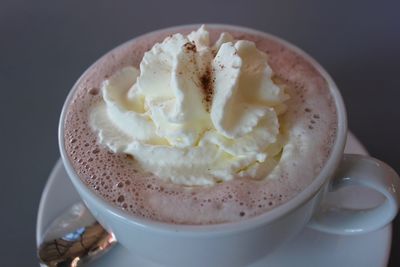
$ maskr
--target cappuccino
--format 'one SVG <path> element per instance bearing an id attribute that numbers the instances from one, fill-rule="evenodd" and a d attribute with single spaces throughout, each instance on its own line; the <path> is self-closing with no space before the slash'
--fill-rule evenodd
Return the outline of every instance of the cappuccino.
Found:
<path id="1" fill-rule="evenodd" d="M 210 44 L 218 43 L 223 32 L 229 33 L 235 41 L 226 38 L 232 48 L 240 40 L 251 41 L 243 44 L 250 46 L 254 44 L 257 49 L 266 55 L 268 65 L 272 72 L 271 79 L 275 85 L 282 89 L 282 101 L 277 104 L 271 104 L 279 124 L 279 134 L 275 139 L 268 165 L 251 172 L 251 168 L 267 160 L 259 156 L 245 167 L 235 171 L 234 175 L 220 175 L 221 171 L 213 172 L 218 164 L 199 168 L 193 167 L 193 172 L 198 172 L 205 177 L 202 183 L 174 174 L 178 178 L 162 177 L 166 172 L 153 172 L 151 168 L 144 168 L 137 162 L 141 155 L 118 152 L 104 144 L 98 129 L 93 126 L 93 113 L 104 100 L 104 81 L 111 80 L 123 70 L 130 67 L 138 68 L 146 52 L 152 49 L 154 45 L 174 36 L 177 32 L 186 35 L 197 29 L 189 27 L 178 28 L 151 33 L 137 38 L 111 51 L 89 68 L 75 85 L 72 99 L 68 105 L 64 125 L 64 143 L 70 161 L 80 179 L 99 196 L 128 213 L 160 222 L 183 224 L 211 224 L 232 222 L 262 214 L 288 201 L 310 184 L 320 171 L 328 157 L 336 135 L 337 123 L 336 109 L 327 83 L 321 74 L 303 57 L 279 41 L 261 33 L 249 31 L 239 31 L 221 26 L 208 28 Z M 209 83 L 218 83 L 218 76 L 209 74 L 209 76 L 200 75 L 199 84 L 206 91 L 210 89 Z M 199 52 L 199 45 L 184 44 L 191 54 Z M 218 58 L 222 46 L 214 46 L 212 57 Z M 210 105 L 207 100 L 209 93 L 203 100 L 207 112 L 212 113 Z M 228 132 L 233 136 L 230 140 L 237 141 L 240 130 Z M 168 160 L 169 154 L 155 155 L 158 161 L 164 157 Z M 96 125 L 110 125 L 97 118 Z M 146 154 L 146 160 L 151 160 L 151 154 Z M 221 72 L 227 67 L 220 63 Z M 190 159 L 183 157 L 179 160 L 183 162 Z M 241 101 L 233 102 L 239 108 Z M 111 136 L 108 143 L 115 144 Z M 214 69 L 204 71 L 215 73 Z M 219 96 L 214 91 L 214 99 Z M 194 147 L 200 146 L 196 140 Z M 235 111 L 235 105 L 230 109 Z"/>

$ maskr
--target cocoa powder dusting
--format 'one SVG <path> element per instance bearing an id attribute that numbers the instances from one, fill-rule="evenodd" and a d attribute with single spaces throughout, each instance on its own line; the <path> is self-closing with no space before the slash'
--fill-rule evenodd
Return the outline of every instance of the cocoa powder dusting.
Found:
<path id="1" fill-rule="evenodd" d="M 191 42 L 188 42 L 184 44 L 184 48 L 185 48 L 187 52 L 191 52 L 196 53 L 197 49 L 195 44 Z"/>
<path id="2" fill-rule="evenodd" d="M 211 69 L 208 67 L 203 75 L 200 76 L 201 87 L 203 91 L 204 96 L 203 101 L 204 102 L 206 106 L 206 109 L 209 113 L 211 105 L 214 91 L 213 89 L 214 81 L 212 75 Z"/>

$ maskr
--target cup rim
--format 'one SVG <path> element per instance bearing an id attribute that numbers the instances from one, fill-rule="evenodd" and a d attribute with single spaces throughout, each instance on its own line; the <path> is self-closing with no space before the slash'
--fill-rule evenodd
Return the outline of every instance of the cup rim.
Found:
<path id="1" fill-rule="evenodd" d="M 178 32 L 178 30 L 197 28 L 203 24 L 186 24 L 169 27 L 146 33 L 133 38 L 119 45 L 107 52 L 86 69 L 70 90 L 62 108 L 58 128 L 58 142 L 62 161 L 69 177 L 78 191 L 99 204 L 109 213 L 128 223 L 145 230 L 183 235 L 201 235 L 205 233 L 212 234 L 227 234 L 233 232 L 240 232 L 272 222 L 282 217 L 314 197 L 320 189 L 329 179 L 333 174 L 341 159 L 344 149 L 347 131 L 347 120 L 346 111 L 342 97 L 335 83 L 329 74 L 318 62 L 305 52 L 296 46 L 283 39 L 272 34 L 246 27 L 234 25 L 210 23 L 205 25 L 209 28 L 223 28 L 229 30 L 245 32 L 251 33 L 268 38 L 282 44 L 303 57 L 323 76 L 327 83 L 336 107 L 337 119 L 337 130 L 335 139 L 329 156 L 319 173 L 307 187 L 288 201 L 270 210 L 259 215 L 234 222 L 216 224 L 194 225 L 174 224 L 147 219 L 127 213 L 109 203 L 95 193 L 80 179 L 72 165 L 66 152 L 64 144 L 64 125 L 67 108 L 75 93 L 77 86 L 90 69 L 95 65 L 106 55 L 140 38 L 166 31 Z"/>

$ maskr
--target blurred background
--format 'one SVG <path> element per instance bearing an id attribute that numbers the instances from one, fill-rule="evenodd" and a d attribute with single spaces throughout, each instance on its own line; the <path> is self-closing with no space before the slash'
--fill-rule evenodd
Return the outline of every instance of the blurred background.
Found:
<path id="1" fill-rule="evenodd" d="M 193 1 L 129 1 L 77 0 L 61 1 L 44 0 L 40 1 L 0 0 L 0 82 L 1 156 L 0 205 L 1 209 L 0 232 L 2 241 L 0 246 L 1 266 L 37 266 L 35 247 L 35 228 L 37 211 L 41 194 L 49 173 L 59 157 L 57 142 L 57 124 L 62 105 L 69 90 L 80 75 L 91 63 L 115 46 L 136 36 L 154 30 L 174 25 L 193 23 L 223 23 L 241 25 L 272 33 L 295 44 L 310 54 L 325 67 L 337 83 L 342 93 L 348 109 L 349 127 L 372 155 L 388 163 L 400 173 L 400 77 L 400 1 L 320 1 L 316 0 L 246 1 L 219 1 L 213 0 Z M 399 215 L 394 223 L 393 243 L 389 266 L 400 266 L 400 224 Z"/>

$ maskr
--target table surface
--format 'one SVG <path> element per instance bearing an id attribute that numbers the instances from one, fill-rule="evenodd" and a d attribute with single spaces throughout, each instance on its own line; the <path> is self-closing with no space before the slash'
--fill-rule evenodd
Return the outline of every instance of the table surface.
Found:
<path id="1" fill-rule="evenodd" d="M 2 151 L 1 158 L 3 172 L 0 190 L 0 203 L 3 215 L 0 224 L 2 266 L 36 266 L 35 243 L 35 227 L 37 210 L 42 190 L 51 169 L 59 156 L 57 144 L 57 123 L 63 102 L 69 90 L 79 76 L 91 63 L 113 47 L 140 34 L 174 25 L 211 22 L 241 25 L 269 32 L 288 40 L 306 51 L 324 66 L 333 77 L 341 91 L 348 109 L 349 127 L 367 148 L 372 155 L 388 163 L 400 172 L 399 156 L 400 116 L 399 100 L 400 94 L 400 81 L 399 76 L 400 48 L 400 1 L 341 1 L 320 1 L 316 0 L 296 1 L 220 1 L 204 0 L 200 2 L 178 1 L 107 1 L 103 0 L 69 1 L 44 1 L 2 0 L 0 4 L 0 82 L 1 88 L 0 107 Z M 400 266 L 400 220 L 398 216 L 394 222 L 393 243 L 389 266 Z"/>

